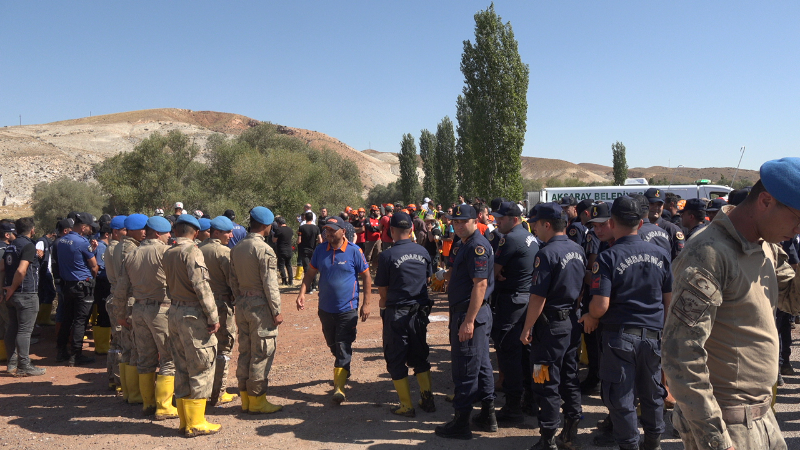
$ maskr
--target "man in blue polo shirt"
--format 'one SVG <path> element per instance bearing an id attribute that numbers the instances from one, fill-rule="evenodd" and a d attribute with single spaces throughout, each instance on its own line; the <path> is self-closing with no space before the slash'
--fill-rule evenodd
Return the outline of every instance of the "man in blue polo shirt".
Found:
<path id="1" fill-rule="evenodd" d="M 81 354 L 82 350 L 86 323 L 94 302 L 93 294 L 98 267 L 95 256 L 86 237 L 90 235 L 92 230 L 93 217 L 88 213 L 76 213 L 74 220 L 74 225 L 71 231 L 56 241 L 58 264 L 62 283 L 64 306 L 64 314 L 63 323 L 57 336 L 58 360 L 66 359 L 69 366 L 90 364 L 94 362 L 94 358 Z M 70 342 L 70 333 L 72 338 Z"/>
<path id="2" fill-rule="evenodd" d="M 357 275 L 361 276 L 364 292 L 360 315 L 362 321 L 366 321 L 370 314 L 370 295 L 372 284 L 368 265 L 360 248 L 345 239 L 345 223 L 341 218 L 333 216 L 326 219 L 323 227 L 328 243 L 319 245 L 315 248 L 308 271 L 306 272 L 296 301 L 298 310 L 305 310 L 305 294 L 310 288 L 311 280 L 319 273 L 319 314 L 325 340 L 335 358 L 334 369 L 334 389 L 333 401 L 339 405 L 345 400 L 344 387 L 350 372 L 350 363 L 352 355 L 352 343 L 355 339 L 359 304 L 359 285 Z"/>

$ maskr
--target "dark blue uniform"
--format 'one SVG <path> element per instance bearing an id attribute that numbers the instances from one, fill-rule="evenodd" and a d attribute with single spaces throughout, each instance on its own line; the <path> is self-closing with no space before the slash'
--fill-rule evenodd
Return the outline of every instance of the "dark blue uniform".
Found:
<path id="1" fill-rule="evenodd" d="M 519 338 L 525 319 L 533 271 L 533 263 L 539 247 L 533 235 L 519 225 L 511 229 L 509 233 L 499 239 L 498 247 L 494 257 L 494 263 L 503 267 L 501 274 L 506 280 L 495 280 L 495 312 L 492 330 L 492 338 L 496 349 L 499 368 L 504 375 L 503 388 L 507 398 L 512 397 L 518 398 L 522 395 L 524 387 L 530 387 L 531 374 L 529 363 L 530 346 L 523 345 Z"/>
<path id="2" fill-rule="evenodd" d="M 699 231 L 706 226 L 706 223 L 700 223 L 694 227 L 686 234 L 686 238 L 687 240 Z"/>
<path id="3" fill-rule="evenodd" d="M 532 330 L 531 364 L 548 365 L 550 380 L 542 384 L 533 383 L 533 390 L 539 397 L 539 424 L 542 429 L 555 430 L 560 424 L 559 412 L 563 403 L 564 418 L 579 419 L 582 412 L 580 401 L 577 352 L 579 347 L 582 328 L 578 325 L 577 307 L 580 294 L 582 290 L 586 263 L 584 250 L 565 235 L 556 235 L 537 253 L 534 263 L 533 279 L 530 294 L 546 298 L 542 312 Z"/>
<path id="4" fill-rule="evenodd" d="M 55 245 L 57 251 L 58 265 L 62 282 L 64 304 L 62 324 L 57 337 L 57 348 L 62 355 L 68 351 L 70 355 L 81 356 L 84 334 L 87 320 L 94 302 L 93 294 L 95 283 L 92 273 L 86 263 L 95 256 L 90 249 L 90 243 L 86 238 L 73 231 L 58 239 Z M 69 343 L 71 349 L 66 349 Z"/>
<path id="5" fill-rule="evenodd" d="M 580 246 L 584 247 L 588 230 L 586 226 L 582 224 L 582 223 L 578 217 L 571 222 L 566 229 L 566 234 L 568 238 Z"/>
<path id="6" fill-rule="evenodd" d="M 94 293 L 94 303 L 97 307 L 97 326 L 102 327 L 111 327 L 110 319 L 108 315 L 106 303 L 107 298 L 111 295 L 111 286 L 106 273 L 106 262 L 103 258 L 108 245 L 103 240 L 97 240 L 98 244 L 94 253 L 98 267 L 98 271 Z"/>
<path id="7" fill-rule="evenodd" d="M 395 242 L 393 247 L 380 253 L 375 282 L 375 287 L 388 287 L 386 309 L 382 312 L 384 355 L 387 365 L 387 370 L 394 381 L 408 377 L 407 366 L 413 368 L 415 374 L 429 371 L 431 366 L 428 361 L 429 349 L 426 338 L 428 319 L 431 303 L 428 296 L 427 280 L 432 274 L 432 262 L 429 254 L 422 246 L 414 244 L 409 238 Z"/>
<path id="8" fill-rule="evenodd" d="M 656 245 L 662 248 L 670 254 L 672 250 L 672 247 L 669 234 L 665 230 L 658 226 L 649 222 L 645 222 L 639 229 L 638 234 L 641 239 L 645 241 Z"/>
<path id="9" fill-rule="evenodd" d="M 449 333 L 451 349 L 452 376 L 455 387 L 453 406 L 458 411 L 470 411 L 475 400 L 489 402 L 495 399 L 493 373 L 489 353 L 489 339 L 492 327 L 492 315 L 487 301 L 494 288 L 494 256 L 489 242 L 477 229 L 467 242 L 460 240 L 454 243 L 450 258 L 452 268 L 448 289 L 448 300 L 450 311 Z M 484 297 L 484 304 L 480 307 L 474 323 L 474 331 L 472 339 L 459 343 L 458 332 L 466 317 L 472 291 L 474 278 L 486 279 L 488 284 Z"/>
<path id="10" fill-rule="evenodd" d="M 779 337 L 779 367 L 791 367 L 790 361 L 792 337 L 791 332 L 791 327 L 794 322 L 794 317 L 788 312 L 776 309 L 776 326 Z M 781 243 L 782 247 L 788 256 L 788 263 L 791 265 L 797 265 L 800 261 L 798 254 L 798 249 L 800 246 L 799 236 L 795 236 L 795 238 Z"/>
<path id="11" fill-rule="evenodd" d="M 584 333 L 584 340 L 586 345 L 588 364 L 588 372 L 585 381 L 587 392 L 589 392 L 596 387 L 599 380 L 598 374 L 599 368 L 599 363 L 600 343 L 596 333 Z M 597 255 L 604 250 L 609 249 L 609 243 L 600 241 L 593 229 L 590 229 L 587 233 L 584 249 L 587 260 L 587 265 L 592 255 Z M 589 308 L 589 304 L 592 298 L 589 284 L 584 284 L 584 295 L 581 304 L 581 312 L 588 312 Z M 591 270 L 591 267 L 586 268 Z"/>
<path id="12" fill-rule="evenodd" d="M 638 445 L 639 437 L 635 398 L 639 399 L 642 426 L 647 434 L 661 434 L 665 428 L 663 418 L 663 402 L 666 392 L 661 382 L 661 332 L 664 321 L 663 294 L 671 292 L 672 280 L 669 255 L 666 251 L 635 236 L 626 236 L 617 240 L 613 246 L 599 255 L 592 269 L 591 294 L 610 298 L 609 308 L 599 321 L 603 327 L 601 336 L 602 346 L 599 374 L 602 384 L 602 399 L 610 412 L 614 437 L 618 445 L 633 448 Z"/>
<path id="13" fill-rule="evenodd" d="M 671 259 L 674 260 L 683 249 L 685 242 L 685 237 L 683 232 L 680 227 L 671 222 L 668 221 L 663 218 L 659 218 L 655 224 L 666 231 L 668 233 L 671 246 Z"/>

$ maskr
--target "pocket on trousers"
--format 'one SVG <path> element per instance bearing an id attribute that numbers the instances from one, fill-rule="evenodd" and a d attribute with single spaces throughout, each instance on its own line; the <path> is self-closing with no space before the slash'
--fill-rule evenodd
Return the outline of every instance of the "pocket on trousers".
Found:
<path id="1" fill-rule="evenodd" d="M 570 320 L 557 320 L 559 321 L 554 321 L 550 323 L 549 328 L 551 336 L 564 336 L 570 333 L 572 326 Z"/>
<path id="2" fill-rule="evenodd" d="M 216 347 L 217 341 L 215 334 L 209 334 L 205 320 L 204 321 L 195 316 L 187 315 L 183 317 L 183 319 L 187 326 L 193 345 L 196 349 L 202 349 L 212 347 Z"/>
<path id="3" fill-rule="evenodd" d="M 271 338 L 277 336 L 278 332 L 277 333 L 277 328 L 259 328 L 257 331 L 258 336 L 261 338 Z"/>
<path id="4" fill-rule="evenodd" d="M 633 344 L 621 338 L 620 334 L 607 334 L 603 336 L 604 341 L 603 351 L 600 357 L 600 361 L 598 371 L 598 375 L 601 380 L 613 383 L 620 383 L 623 379 L 624 375 L 623 362 L 632 360 Z"/>

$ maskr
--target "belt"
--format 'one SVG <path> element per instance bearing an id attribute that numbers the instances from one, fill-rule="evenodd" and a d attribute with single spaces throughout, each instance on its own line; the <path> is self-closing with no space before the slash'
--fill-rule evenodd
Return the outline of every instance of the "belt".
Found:
<path id="1" fill-rule="evenodd" d="M 171 304 L 175 306 L 199 306 L 199 302 L 193 301 L 195 302 L 191 302 L 180 300 L 173 300 L 175 299 L 171 300 Z"/>
<path id="2" fill-rule="evenodd" d="M 721 410 L 723 420 L 729 424 L 748 424 L 748 418 L 751 422 L 759 419 L 766 415 L 770 409 L 771 400 L 768 400 L 760 404 L 750 405 L 740 405 L 729 407 L 722 407 Z"/>
<path id="3" fill-rule="evenodd" d="M 136 298 L 135 303 L 140 304 L 150 305 L 155 304 L 161 304 L 163 303 L 170 304 L 170 299 L 168 298 L 164 298 L 162 299 L 137 299 Z"/>
<path id="4" fill-rule="evenodd" d="M 542 317 L 545 322 L 556 321 L 562 321 L 568 319 L 573 310 L 571 309 L 564 309 L 560 310 L 544 310 L 540 317 Z"/>
<path id="5" fill-rule="evenodd" d="M 653 330 L 645 328 L 639 327 L 628 327 L 620 325 L 604 325 L 603 331 L 617 332 L 621 331 L 623 333 L 643 338 L 644 339 L 660 339 L 662 332 L 659 330 Z"/>
<path id="6" fill-rule="evenodd" d="M 461 313 L 466 312 L 469 308 L 470 303 L 469 301 L 458 304 L 459 305 L 453 306 L 449 307 L 450 314 Z M 484 300 L 481 306 L 482 307 L 486 305 L 488 301 Z"/>
<path id="7" fill-rule="evenodd" d="M 245 291 L 241 293 L 243 297 L 257 297 L 266 298 L 263 291 Z"/>

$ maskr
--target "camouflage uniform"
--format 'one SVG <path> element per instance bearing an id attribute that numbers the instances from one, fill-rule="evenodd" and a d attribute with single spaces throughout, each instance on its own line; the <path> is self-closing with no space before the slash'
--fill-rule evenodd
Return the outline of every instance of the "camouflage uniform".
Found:
<path id="1" fill-rule="evenodd" d="M 780 293 L 794 274 L 779 246 L 761 241 L 753 244 L 741 237 L 727 215 L 733 207 L 725 206 L 711 224 L 693 237 L 673 263 L 673 298 L 665 324 L 663 339 L 663 366 L 671 392 L 677 400 L 672 420 L 676 430 L 680 432 L 685 448 L 719 450 L 734 446 L 737 450 L 756 449 L 785 449 L 786 445 L 770 405 L 772 390 L 778 375 L 778 337 L 773 313 Z"/>
<path id="2" fill-rule="evenodd" d="M 136 366 L 139 374 L 154 373 L 159 367 L 159 375 L 174 376 L 175 368 L 167 343 L 168 333 L 168 324 L 167 313 L 170 307 L 170 300 L 167 295 L 165 275 L 162 263 L 163 254 L 169 247 L 159 239 L 145 239 L 137 249 L 125 258 L 121 271 L 117 276 L 115 298 L 131 297 L 135 299 L 131 314 L 134 340 L 138 355 Z M 124 312 L 117 311 L 116 319 L 122 320 L 126 318 Z"/>
<path id="3" fill-rule="evenodd" d="M 225 394 L 227 386 L 228 368 L 230 357 L 235 341 L 235 337 L 237 330 L 234 315 L 234 293 L 237 289 L 235 279 L 231 279 L 230 248 L 221 244 L 219 239 L 208 238 L 199 247 L 203 255 L 208 269 L 209 283 L 215 299 L 220 323 L 220 327 L 216 335 L 218 341 L 216 366 L 213 387 L 210 401 L 213 405 L 218 401 L 220 393 Z"/>
<path id="4" fill-rule="evenodd" d="M 138 353 L 135 344 L 132 328 L 127 328 L 119 325 L 117 333 L 121 350 L 120 362 L 135 366 L 138 361 Z M 133 238 L 126 236 L 123 241 L 115 246 L 110 265 L 118 281 L 119 275 L 122 271 L 123 263 L 128 254 L 139 248 L 140 242 Z M 130 320 L 134 301 L 134 297 L 116 297 L 116 285 L 112 302 L 112 309 L 114 320 L 120 318 Z M 108 269 L 109 264 L 107 264 L 107 273 Z"/>
<path id="5" fill-rule="evenodd" d="M 251 233 L 234 247 L 231 253 L 231 277 L 238 286 L 235 315 L 239 333 L 239 355 L 237 371 L 239 390 L 247 393 L 249 397 L 256 397 L 267 393 L 268 377 L 275 354 L 278 330 L 273 318 L 281 313 L 281 301 L 277 278 L 277 256 L 261 234 Z"/>
<path id="6" fill-rule="evenodd" d="M 219 323 L 216 304 L 208 280 L 208 271 L 202 253 L 191 239 L 179 237 L 173 246 L 164 253 L 163 264 L 168 288 L 172 302 L 169 312 L 169 341 L 175 365 L 175 397 L 179 399 L 208 399 L 211 393 L 216 353 L 217 339 L 215 335 L 208 333 L 207 327 Z"/>
<path id="7" fill-rule="evenodd" d="M 111 239 L 102 258 L 109 262 L 106 266 L 106 272 L 110 285 L 110 295 L 106 302 L 106 307 L 108 314 L 111 319 L 111 336 L 110 347 L 107 358 L 107 371 L 109 384 L 121 385 L 119 367 L 122 351 L 119 341 L 120 341 L 119 333 L 122 326 L 115 321 L 115 317 L 113 303 L 113 297 L 116 281 L 116 273 L 113 262 L 113 252 L 120 241 Z"/>

